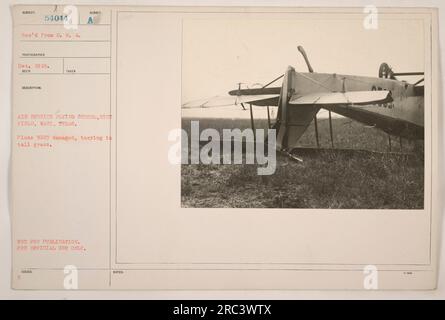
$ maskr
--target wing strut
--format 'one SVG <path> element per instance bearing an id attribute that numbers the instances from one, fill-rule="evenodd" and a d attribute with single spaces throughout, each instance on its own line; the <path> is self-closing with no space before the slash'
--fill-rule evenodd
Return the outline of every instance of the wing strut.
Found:
<path id="1" fill-rule="evenodd" d="M 424 82 L 424 78 L 423 78 L 419 80 L 412 85 L 415 86 L 416 86 L 422 82 Z"/>
<path id="2" fill-rule="evenodd" d="M 249 104 L 250 110 L 251 126 L 251 128 L 253 132 L 254 140 L 254 144 L 256 144 L 256 137 L 254 121 L 253 115 L 253 111 L 252 104 Z"/>
<path id="3" fill-rule="evenodd" d="M 280 79 L 284 77 L 284 74 L 281 75 L 273 80 L 262 87 L 262 89 L 266 88 L 267 87 Z"/>
<path id="4" fill-rule="evenodd" d="M 315 135 L 317 148 L 320 148 L 319 137 L 318 131 L 317 114 L 315 114 L 314 119 Z"/>
<path id="5" fill-rule="evenodd" d="M 268 127 L 270 130 L 271 126 L 270 113 L 270 111 L 269 106 L 267 106 L 267 110 L 268 122 Z"/>

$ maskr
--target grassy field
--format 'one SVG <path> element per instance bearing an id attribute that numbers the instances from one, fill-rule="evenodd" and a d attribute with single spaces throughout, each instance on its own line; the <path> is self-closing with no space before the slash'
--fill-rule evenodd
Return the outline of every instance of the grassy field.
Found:
<path id="1" fill-rule="evenodd" d="M 296 149 L 296 155 L 304 161 L 298 162 L 277 153 L 277 168 L 275 174 L 268 176 L 258 176 L 256 165 L 183 165 L 181 173 L 182 195 L 182 207 L 310 208 L 415 209 L 423 208 L 424 184 L 423 144 L 403 140 L 401 149 L 398 138 L 393 137 L 390 154 L 387 134 L 375 129 L 367 128 L 360 124 L 344 118 L 333 119 L 334 145 L 339 150 L 331 150 L 328 121 L 322 119 L 318 121 L 320 141 L 323 150 L 305 149 Z M 199 119 L 201 129 L 211 127 L 216 129 L 231 128 L 244 128 L 250 125 L 249 120 L 213 119 Z M 303 147 L 315 148 L 314 128 L 312 124 L 298 143 Z M 183 128 L 189 131 L 190 119 L 183 119 Z M 261 120 L 256 122 L 256 127 L 267 127 L 267 121 Z"/>

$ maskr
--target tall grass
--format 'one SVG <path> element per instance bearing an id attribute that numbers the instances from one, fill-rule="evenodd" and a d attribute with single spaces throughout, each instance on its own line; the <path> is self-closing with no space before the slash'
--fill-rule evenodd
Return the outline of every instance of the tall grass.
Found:
<path id="1" fill-rule="evenodd" d="M 378 130 L 365 128 L 361 124 L 345 119 L 333 119 L 334 135 L 334 143 L 337 148 L 364 150 L 350 152 L 330 150 L 329 129 L 327 120 L 318 120 L 321 146 L 328 149 L 312 152 L 297 151 L 297 155 L 303 159 L 302 163 L 294 161 L 287 157 L 279 155 L 276 173 L 270 176 L 258 176 L 256 165 L 183 165 L 181 174 L 182 190 L 182 205 L 186 207 L 242 207 L 265 208 L 334 208 L 351 209 L 355 208 L 368 209 L 423 209 L 424 189 L 424 173 L 423 144 L 405 141 L 401 150 L 397 139 L 392 138 L 392 151 L 402 151 L 407 154 L 389 153 L 388 136 Z M 212 127 L 216 129 L 246 127 L 246 120 L 207 120 L 200 122 L 201 128 Z M 299 142 L 301 146 L 315 147 L 314 126 L 310 126 Z M 183 120 L 183 127 L 187 130 L 188 120 Z"/>

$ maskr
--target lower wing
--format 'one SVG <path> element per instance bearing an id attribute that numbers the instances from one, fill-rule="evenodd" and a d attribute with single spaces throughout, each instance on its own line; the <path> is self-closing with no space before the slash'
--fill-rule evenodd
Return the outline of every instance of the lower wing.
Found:
<path id="1" fill-rule="evenodd" d="M 207 99 L 193 101 L 183 104 L 181 108 L 207 108 L 228 106 L 235 105 L 239 105 L 244 103 L 256 105 L 261 106 L 268 106 L 277 105 L 279 94 L 259 94 L 257 95 L 250 95 L 228 96 L 218 96 Z"/>

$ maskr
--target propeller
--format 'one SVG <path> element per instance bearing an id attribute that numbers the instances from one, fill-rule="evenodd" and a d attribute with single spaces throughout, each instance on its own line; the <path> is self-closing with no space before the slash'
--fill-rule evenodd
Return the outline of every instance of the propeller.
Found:
<path id="1" fill-rule="evenodd" d="M 308 71 L 311 73 L 315 72 L 314 71 L 310 63 L 306 53 L 303 47 L 302 46 L 298 46 L 298 50 L 302 55 L 308 68 Z"/>

